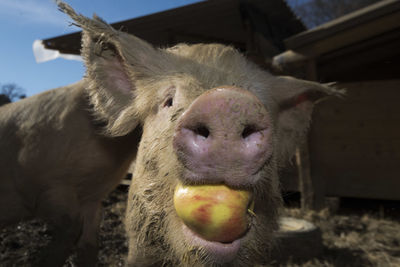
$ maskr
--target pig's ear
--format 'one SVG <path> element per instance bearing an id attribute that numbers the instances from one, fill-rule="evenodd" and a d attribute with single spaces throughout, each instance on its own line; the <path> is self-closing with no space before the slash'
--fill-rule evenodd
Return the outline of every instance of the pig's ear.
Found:
<path id="1" fill-rule="evenodd" d="M 86 79 L 89 84 L 89 93 L 91 102 L 96 116 L 107 123 L 105 130 L 107 135 L 114 136 L 122 136 L 132 131 L 140 122 L 145 115 L 143 114 L 143 106 L 142 104 L 140 112 L 137 107 L 137 84 L 139 80 L 155 74 L 160 70 L 160 62 L 167 61 L 160 59 L 162 51 L 154 48 L 152 45 L 132 35 L 116 30 L 94 14 L 93 20 L 76 13 L 70 6 L 60 1 L 57 1 L 60 10 L 68 15 L 74 20 L 74 24 L 82 28 L 83 32 L 82 41 L 82 48 L 81 52 L 86 66 Z"/>
<path id="2" fill-rule="evenodd" d="M 303 140 L 310 124 L 313 107 L 317 102 L 322 100 L 327 97 L 332 96 L 343 96 L 346 91 L 335 89 L 334 84 L 322 84 L 314 82 L 296 79 L 291 77 L 279 76 L 274 81 L 272 87 L 272 95 L 278 104 L 278 115 L 276 135 L 277 135 L 277 150 L 279 161 L 284 164 L 294 155 L 297 144 L 298 146 Z"/>

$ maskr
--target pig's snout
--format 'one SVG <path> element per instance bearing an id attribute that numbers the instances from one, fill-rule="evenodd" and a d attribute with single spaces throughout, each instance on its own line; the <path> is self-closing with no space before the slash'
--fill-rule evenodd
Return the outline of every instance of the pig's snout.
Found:
<path id="1" fill-rule="evenodd" d="M 224 183 L 235 186 L 249 185 L 255 183 L 258 178 L 258 173 L 272 154 L 271 126 L 270 117 L 264 106 L 254 94 L 246 90 L 230 87 L 213 89 L 199 96 L 182 116 L 179 120 L 174 139 L 174 148 L 179 160 L 183 163 L 185 169 L 183 178 L 190 182 L 213 183 Z"/>

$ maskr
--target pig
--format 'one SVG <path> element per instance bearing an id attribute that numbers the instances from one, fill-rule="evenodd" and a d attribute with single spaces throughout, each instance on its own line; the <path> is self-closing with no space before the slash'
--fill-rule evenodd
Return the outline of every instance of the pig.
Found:
<path id="1" fill-rule="evenodd" d="M 100 217 L 100 202 L 119 182 L 133 163 L 135 167 L 130 189 L 125 222 L 129 245 L 127 266 L 250 266 L 267 261 L 273 244 L 281 202 L 278 171 L 290 158 L 308 128 L 314 103 L 325 96 L 341 94 L 335 87 L 285 76 L 275 76 L 257 66 L 232 47 L 219 44 L 179 44 L 170 48 L 157 48 L 133 35 L 114 29 L 96 15 L 91 19 L 77 13 L 68 5 L 58 0 L 59 9 L 71 17 L 76 25 L 82 28 L 82 54 L 86 67 L 86 76 L 77 83 L 46 92 L 0 107 L 0 225 L 7 225 L 34 217 L 45 219 L 53 229 L 52 241 L 41 252 L 36 266 L 62 266 L 74 246 L 77 251 L 76 262 L 78 266 L 95 266 L 97 258 L 97 240 Z M 179 183 L 186 186 L 223 184 L 236 190 L 242 189 L 252 193 L 253 212 L 248 214 L 248 228 L 240 237 L 224 242 L 206 240 L 186 227 L 175 211 L 173 202 L 174 190 Z"/>

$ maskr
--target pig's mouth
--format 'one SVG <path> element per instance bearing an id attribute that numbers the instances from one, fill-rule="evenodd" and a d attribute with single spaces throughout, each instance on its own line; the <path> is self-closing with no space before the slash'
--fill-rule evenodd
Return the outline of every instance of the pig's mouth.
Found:
<path id="1" fill-rule="evenodd" d="M 218 263 L 225 263 L 234 260 L 239 251 L 244 239 L 248 233 L 252 224 L 254 204 L 253 193 L 245 189 L 235 189 L 224 184 L 185 185 L 179 182 L 175 188 L 174 197 L 174 205 L 177 216 L 181 219 L 183 233 L 187 242 L 188 247 L 214 261 Z"/>
<path id="2" fill-rule="evenodd" d="M 211 259 L 215 262 L 221 264 L 230 262 L 234 260 L 238 253 L 246 236 L 247 236 L 248 230 L 239 238 L 231 242 L 224 242 L 210 241 L 203 238 L 191 230 L 186 225 L 182 223 L 182 231 L 188 242 L 190 247 L 198 248 L 207 254 L 207 257 Z"/>
<path id="3" fill-rule="evenodd" d="M 242 247 L 249 235 L 249 233 L 254 225 L 254 212 L 247 214 L 248 220 L 248 226 L 244 233 L 237 238 L 228 242 L 211 241 L 204 238 L 191 229 L 182 222 L 182 231 L 188 245 L 188 247 L 197 249 L 201 251 L 206 254 L 208 259 L 210 259 L 214 262 L 220 264 L 228 263 L 234 261 L 238 254 L 241 247 Z"/>

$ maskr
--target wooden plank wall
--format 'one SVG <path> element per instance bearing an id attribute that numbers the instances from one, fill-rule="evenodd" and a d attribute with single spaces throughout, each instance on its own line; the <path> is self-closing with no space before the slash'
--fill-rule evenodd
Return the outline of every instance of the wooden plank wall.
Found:
<path id="1" fill-rule="evenodd" d="M 322 181 L 323 187 L 316 190 L 324 190 L 325 195 L 330 196 L 387 199 L 400 200 L 400 80 L 389 80 L 385 81 L 373 81 L 341 84 L 340 86 L 347 89 L 348 93 L 346 99 L 331 99 L 321 103 L 315 108 L 309 139 L 311 166 L 311 175 Z"/>

